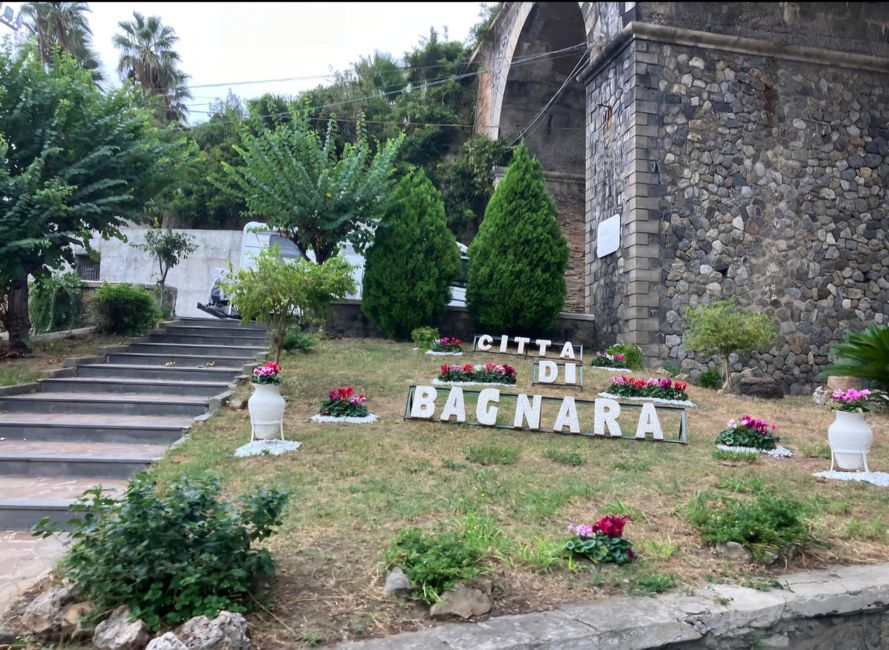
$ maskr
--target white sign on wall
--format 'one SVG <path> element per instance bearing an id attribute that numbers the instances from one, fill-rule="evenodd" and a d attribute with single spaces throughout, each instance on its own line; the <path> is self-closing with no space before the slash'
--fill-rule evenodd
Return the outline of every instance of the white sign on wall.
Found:
<path id="1" fill-rule="evenodd" d="M 618 251 L 620 244 L 620 213 L 600 222 L 597 228 L 597 240 L 596 251 L 598 259 Z"/>

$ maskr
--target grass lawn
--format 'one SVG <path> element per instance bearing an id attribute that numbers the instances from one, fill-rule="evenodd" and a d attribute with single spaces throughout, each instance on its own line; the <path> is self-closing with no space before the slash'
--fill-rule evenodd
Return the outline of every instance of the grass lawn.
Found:
<path id="1" fill-rule="evenodd" d="M 4 358 L 5 341 L 0 341 L 0 387 L 30 382 L 45 376 L 47 370 L 62 367 L 65 358 L 96 355 L 102 346 L 120 344 L 129 341 L 130 337 L 89 334 L 88 335 L 47 341 L 32 341 L 33 355 L 17 358 Z"/>
<path id="2" fill-rule="evenodd" d="M 586 389 L 530 387 L 531 359 L 474 353 L 461 357 L 430 357 L 412 350 L 411 346 L 381 340 L 325 340 L 311 353 L 285 356 L 286 436 L 304 443 L 296 454 L 235 460 L 232 451 L 249 440 L 248 412 L 224 410 L 194 428 L 188 440 L 167 455 L 152 472 L 162 482 L 212 469 L 220 475 L 232 495 L 258 484 L 293 491 L 284 526 L 269 542 L 279 570 L 269 597 L 250 619 L 258 648 L 302 647 L 429 626 L 425 607 L 382 596 L 383 554 L 402 528 L 415 526 L 432 531 L 445 524 L 482 529 L 490 544 L 489 569 L 494 582 L 494 615 L 543 610 L 562 603 L 591 600 L 617 593 L 649 594 L 671 588 L 687 588 L 708 580 L 743 583 L 766 588 L 779 584 L 781 572 L 831 563 L 877 563 L 889 555 L 889 520 L 885 521 L 889 491 L 871 485 L 817 480 L 811 473 L 828 468 L 827 429 L 834 415 L 813 405 L 807 396 L 770 403 L 689 387 L 690 398 L 701 407 L 688 411 L 688 445 L 535 433 L 402 420 L 408 384 L 431 383 L 441 362 L 505 361 L 518 367 L 518 386 L 502 390 L 592 399 L 608 383 L 609 373 L 586 369 Z M 804 504 L 815 540 L 791 561 L 769 567 L 734 563 L 719 559 L 684 518 L 682 508 L 700 489 L 737 496 L 758 483 L 796 497 Z M 625 534 L 639 554 L 636 561 L 621 567 L 559 561 L 556 553 L 570 524 L 591 523 L 606 512 L 630 514 Z M 714 457 L 714 437 L 730 418 L 746 414 L 778 423 L 782 442 L 797 454 L 791 459 L 760 458 L 752 463 Z M 309 419 L 332 388 L 349 384 L 368 395 L 368 406 L 381 420 L 371 425 L 312 424 Z M 875 436 L 870 468 L 889 470 L 889 415 L 884 411 L 867 415 Z M 624 436 L 635 434 L 635 418 L 624 425 Z M 552 428 L 553 417 L 541 423 Z"/>

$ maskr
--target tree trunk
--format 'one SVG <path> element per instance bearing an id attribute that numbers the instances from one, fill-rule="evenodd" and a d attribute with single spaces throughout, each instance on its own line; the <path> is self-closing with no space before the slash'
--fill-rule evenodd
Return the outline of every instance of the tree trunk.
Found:
<path id="1" fill-rule="evenodd" d="M 725 379 L 723 389 L 725 393 L 732 393 L 732 383 L 731 374 L 732 376 L 731 365 L 729 359 L 729 355 L 725 355 L 723 358 L 723 370 Z"/>
<path id="2" fill-rule="evenodd" d="M 9 293 L 5 325 L 9 334 L 8 347 L 13 353 L 26 354 L 32 352 L 29 343 L 30 322 L 28 309 L 29 291 L 27 276 L 12 283 Z"/>

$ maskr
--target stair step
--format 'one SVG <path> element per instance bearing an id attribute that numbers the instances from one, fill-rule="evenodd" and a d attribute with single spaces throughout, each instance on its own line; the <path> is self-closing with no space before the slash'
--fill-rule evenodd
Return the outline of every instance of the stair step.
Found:
<path id="1" fill-rule="evenodd" d="M 127 352 L 125 353 L 111 353 L 107 355 L 107 361 L 112 364 L 136 365 L 163 366 L 168 363 L 174 363 L 175 367 L 204 368 L 205 364 L 210 363 L 215 367 L 240 368 L 245 365 L 255 363 L 256 359 L 233 356 L 225 354 L 207 354 L 203 355 L 189 354 L 168 354 L 161 353 L 153 354 L 145 353 Z"/>
<path id="2" fill-rule="evenodd" d="M 148 338 L 150 343 L 201 345 L 224 346 L 247 346 L 265 349 L 270 345 L 267 337 L 252 337 L 224 334 L 217 335 L 210 333 L 205 335 L 199 334 L 183 334 L 163 332 L 149 334 Z"/>
<path id="3" fill-rule="evenodd" d="M 172 325 L 229 328 L 236 327 L 241 330 L 267 332 L 269 328 L 265 325 L 255 323 L 245 324 L 240 320 L 236 319 L 220 319 L 181 317 Z"/>
<path id="4" fill-rule="evenodd" d="M 136 353 L 157 354 L 210 355 L 217 354 L 248 359 L 253 359 L 259 354 L 265 352 L 268 346 L 247 346 L 216 344 L 200 345 L 193 344 L 156 343 L 150 342 L 146 343 L 134 343 L 129 346 L 128 352 Z"/>
<path id="5" fill-rule="evenodd" d="M 21 476 L 0 476 L 0 530 L 28 530 L 45 516 L 62 525 L 75 515 L 69 511 L 70 506 L 86 490 L 100 484 L 107 489 L 106 495 L 117 499 L 126 489 L 128 481 L 117 479 L 69 478 Z"/>
<path id="6" fill-rule="evenodd" d="M 170 394 L 106 393 L 70 392 L 43 392 L 0 397 L 0 412 L 5 411 L 12 413 L 78 413 L 138 415 L 149 416 L 198 416 L 208 411 L 208 399 L 200 397 Z"/>
<path id="7" fill-rule="evenodd" d="M 88 414 L 16 413 L 0 414 L 0 439 L 13 440 L 87 442 L 169 444 L 179 439 L 192 422 L 192 418 L 187 416 L 169 417 Z"/>
<path id="8" fill-rule="evenodd" d="M 226 336 L 243 336 L 249 338 L 258 338 L 267 339 L 270 335 L 268 331 L 264 329 L 250 329 L 242 327 L 236 324 L 229 326 L 184 325 L 170 325 L 164 328 L 164 332 L 175 335 Z"/>
<path id="9" fill-rule="evenodd" d="M 134 364 L 85 364 L 77 366 L 77 376 L 82 377 L 89 377 L 106 378 L 110 377 L 197 381 L 224 382 L 228 383 L 243 372 L 240 365 L 236 367 L 221 367 L 201 368 L 154 366 L 150 366 Z"/>
<path id="10" fill-rule="evenodd" d="M 108 378 L 73 377 L 69 378 L 56 378 L 40 380 L 42 392 L 79 392 L 102 393 L 170 394 L 208 397 L 216 395 L 227 390 L 231 385 L 227 382 L 220 382 L 153 379 L 143 378 L 126 378 L 116 377 Z"/>
<path id="11" fill-rule="evenodd" d="M 0 442 L 0 475 L 9 476 L 81 477 L 99 479 L 126 479 L 161 457 L 167 449 L 166 445 L 43 441 L 20 441 L 6 440 Z"/>

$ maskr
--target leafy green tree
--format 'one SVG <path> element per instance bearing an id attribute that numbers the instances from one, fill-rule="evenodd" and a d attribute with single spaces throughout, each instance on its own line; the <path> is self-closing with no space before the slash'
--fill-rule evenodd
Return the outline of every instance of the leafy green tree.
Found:
<path id="1" fill-rule="evenodd" d="M 157 264 L 159 275 L 158 283 L 160 290 L 159 306 L 162 313 L 164 309 L 165 283 L 169 271 L 196 250 L 195 239 L 187 233 L 175 232 L 169 229 L 152 228 L 145 233 L 145 244 L 135 244 L 134 247 L 150 254 Z"/>
<path id="2" fill-rule="evenodd" d="M 117 24 L 123 32 L 113 36 L 113 44 L 121 51 L 118 68 L 122 76 L 139 84 L 147 94 L 159 98 L 167 121 L 184 121 L 188 111 L 185 101 L 192 96 L 186 85 L 188 77 L 179 68 L 180 58 L 174 47 L 178 39 L 173 28 L 163 25 L 159 16 L 146 17 L 135 11 L 133 21 L 122 21 Z"/>
<path id="3" fill-rule="evenodd" d="M 841 344 L 832 347 L 831 351 L 836 360 L 824 369 L 822 376 L 836 375 L 841 376 L 851 376 L 873 381 L 884 392 L 884 398 L 889 399 L 889 326 L 881 326 L 873 323 L 864 330 L 856 333 L 849 333 Z"/>
<path id="4" fill-rule="evenodd" d="M 276 353 L 275 360 L 279 362 L 286 333 L 290 326 L 308 322 L 323 323 L 331 300 L 342 298 L 355 289 L 355 282 L 351 276 L 352 268 L 342 257 L 333 257 L 320 264 L 313 264 L 304 258 L 293 261 L 281 259 L 277 245 L 261 252 L 256 259 L 256 268 L 241 269 L 220 286 L 230 298 L 231 304 L 236 308 L 245 322 L 253 320 L 268 324 L 271 329 Z"/>
<path id="5" fill-rule="evenodd" d="M 222 162 L 226 177 L 217 185 L 223 190 L 245 201 L 250 213 L 266 220 L 271 227 L 285 233 L 305 256 L 311 251 L 319 264 L 334 256 L 344 241 L 350 241 L 361 253 L 371 237 L 382 203 L 390 191 L 394 160 L 403 138 L 399 136 L 389 140 L 374 153 L 360 121 L 357 142 L 344 145 L 341 155 L 336 152 L 336 121 L 331 118 L 323 137 L 311 127 L 305 115 L 291 106 L 291 120 L 270 129 L 254 114 L 251 124 L 255 134 L 244 128 L 241 134 L 243 144 L 234 148 L 241 156 L 241 167 Z"/>
<path id="6" fill-rule="evenodd" d="M 495 332 L 541 334 L 552 328 L 563 305 L 566 289 L 564 274 L 569 254 L 568 245 L 558 226 L 556 209 L 546 189 L 542 168 L 539 161 L 530 157 L 526 145 L 522 144 L 516 150 L 504 178 L 496 189 L 488 205 L 477 236 L 469 247 L 469 277 L 467 291 L 467 304 L 472 320 L 482 327 Z"/>
<path id="7" fill-rule="evenodd" d="M 21 10 L 35 36 L 37 46 L 43 65 L 49 65 L 55 57 L 58 50 L 66 52 L 75 58 L 84 69 L 90 71 L 94 80 L 101 81 L 102 77 L 99 60 L 91 45 L 92 34 L 86 14 L 90 10 L 86 2 L 29 2 L 23 4 Z"/>
<path id="8" fill-rule="evenodd" d="M 140 99 L 128 88 L 101 93 L 90 77 L 71 57 L 62 54 L 50 68 L 43 66 L 36 48 L 30 44 L 14 52 L 8 46 L 0 50 L 0 78 L 4 81 L 0 94 L 0 184 L 4 198 L 0 203 L 0 321 L 9 333 L 9 347 L 15 351 L 26 352 L 30 325 L 28 314 L 28 274 L 38 278 L 67 262 L 73 264 L 72 244 L 83 245 L 93 231 L 105 237 L 117 236 L 125 218 L 138 218 L 147 199 L 158 189 L 157 164 L 170 158 L 172 145 L 153 124 L 149 112 L 140 107 Z"/>
<path id="9" fill-rule="evenodd" d="M 723 360 L 724 390 L 731 391 L 732 387 L 730 355 L 765 347 L 775 339 L 776 333 L 772 320 L 768 315 L 751 311 L 747 308 L 743 308 L 731 301 L 717 301 L 707 305 L 700 305 L 686 309 L 685 315 L 686 325 L 686 346 L 696 352 L 718 354 Z"/>
<path id="10" fill-rule="evenodd" d="M 367 252 L 362 293 L 362 309 L 390 337 L 406 338 L 415 328 L 434 323 L 444 312 L 450 297 L 449 285 L 459 271 L 460 257 L 454 236 L 448 229 L 441 196 L 421 169 L 401 179 L 375 233 L 374 242 Z"/>

